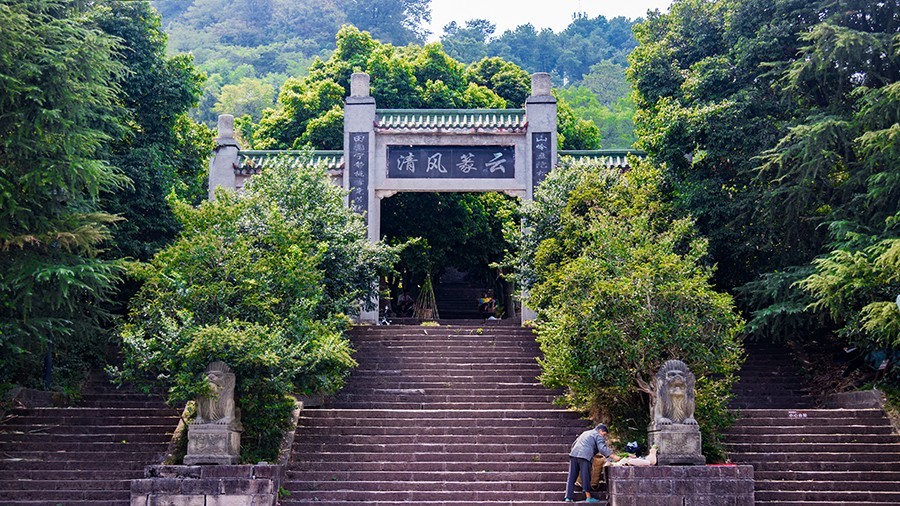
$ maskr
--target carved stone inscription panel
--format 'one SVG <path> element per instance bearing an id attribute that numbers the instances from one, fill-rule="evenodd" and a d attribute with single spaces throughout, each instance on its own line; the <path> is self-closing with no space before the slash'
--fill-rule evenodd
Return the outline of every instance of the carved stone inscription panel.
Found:
<path id="1" fill-rule="evenodd" d="M 407 179 L 437 179 L 441 178 L 458 179 L 515 179 L 515 148 L 511 146 L 387 146 L 387 177 Z"/>

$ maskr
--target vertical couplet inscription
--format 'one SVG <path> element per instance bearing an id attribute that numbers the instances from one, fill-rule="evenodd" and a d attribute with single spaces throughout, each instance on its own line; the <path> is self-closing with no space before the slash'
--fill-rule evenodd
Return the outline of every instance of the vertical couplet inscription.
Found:
<path id="1" fill-rule="evenodd" d="M 350 143 L 349 158 L 346 168 L 349 172 L 349 200 L 352 206 L 356 211 L 364 214 L 367 222 L 369 175 L 369 132 L 349 132 L 349 139 Z"/>
<path id="2" fill-rule="evenodd" d="M 532 135 L 532 181 L 533 187 L 537 187 L 549 173 L 551 169 L 551 132 L 534 132 Z"/>

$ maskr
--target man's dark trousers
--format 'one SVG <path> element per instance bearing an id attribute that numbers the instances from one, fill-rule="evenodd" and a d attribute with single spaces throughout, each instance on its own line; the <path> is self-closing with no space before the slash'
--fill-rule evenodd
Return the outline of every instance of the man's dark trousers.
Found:
<path id="1" fill-rule="evenodd" d="M 581 477 L 582 489 L 587 493 L 591 493 L 591 461 L 581 458 L 570 456 L 570 465 L 565 498 L 574 498 L 574 485 L 579 473 Z"/>

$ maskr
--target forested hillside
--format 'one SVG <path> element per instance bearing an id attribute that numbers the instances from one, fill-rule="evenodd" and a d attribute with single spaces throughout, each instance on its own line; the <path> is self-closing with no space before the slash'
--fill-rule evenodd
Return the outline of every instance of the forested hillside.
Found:
<path id="1" fill-rule="evenodd" d="M 336 35 L 342 24 L 351 24 L 371 34 L 376 40 L 396 46 L 424 43 L 429 36 L 430 0 L 376 1 L 342 0 L 158 0 L 151 3 L 160 11 L 165 31 L 169 34 L 169 54 L 192 53 L 198 68 L 209 76 L 200 103 L 193 117 L 212 126 L 218 114 L 249 115 L 253 121 L 259 121 L 265 108 L 274 106 L 276 97 L 287 78 L 306 76 L 315 56 L 326 59 L 335 48 Z M 637 45 L 631 30 L 635 21 L 622 18 L 588 17 L 581 13 L 564 31 L 539 30 L 529 23 L 499 34 L 490 20 L 480 19 L 448 23 L 438 38 L 448 55 L 466 65 L 494 55 L 512 62 L 529 72 L 550 72 L 563 97 L 570 101 L 578 117 L 593 121 L 600 127 L 603 147 L 629 147 L 634 141 L 632 121 L 633 105 L 629 97 L 630 89 L 625 78 L 626 56 Z"/>

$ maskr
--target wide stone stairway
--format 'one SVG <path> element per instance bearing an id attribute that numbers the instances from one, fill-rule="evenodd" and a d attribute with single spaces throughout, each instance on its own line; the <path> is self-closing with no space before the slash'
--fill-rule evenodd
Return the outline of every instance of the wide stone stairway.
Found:
<path id="1" fill-rule="evenodd" d="M 301 415 L 284 488 L 291 493 L 282 499 L 283 506 L 326 502 L 330 504 L 408 504 L 485 505 L 558 503 L 563 499 L 570 443 L 590 423 L 550 403 L 555 394 L 537 383 L 539 349 L 530 330 L 516 327 L 453 326 L 434 327 L 408 326 L 357 327 L 351 335 L 360 367 L 352 373 L 346 389 L 320 409 L 305 409 Z"/>
<path id="2" fill-rule="evenodd" d="M 812 400 L 799 372 L 799 368 L 786 348 L 770 344 L 753 344 L 748 346 L 748 358 L 740 374 L 741 378 L 735 389 L 736 398 L 732 405 L 740 410 L 740 417 L 727 436 L 726 443 L 731 460 L 738 464 L 753 464 L 755 472 L 755 500 L 758 505 L 808 506 L 873 505 L 900 505 L 900 439 L 881 409 L 814 409 Z"/>
<path id="3" fill-rule="evenodd" d="M 105 506 L 130 504 L 130 480 L 142 477 L 146 465 L 160 462 L 178 422 L 179 412 L 169 408 L 161 401 L 127 389 L 117 389 L 103 377 L 88 382 L 81 399 L 75 407 L 14 408 L 0 424 L 0 505 L 86 505 Z"/>

